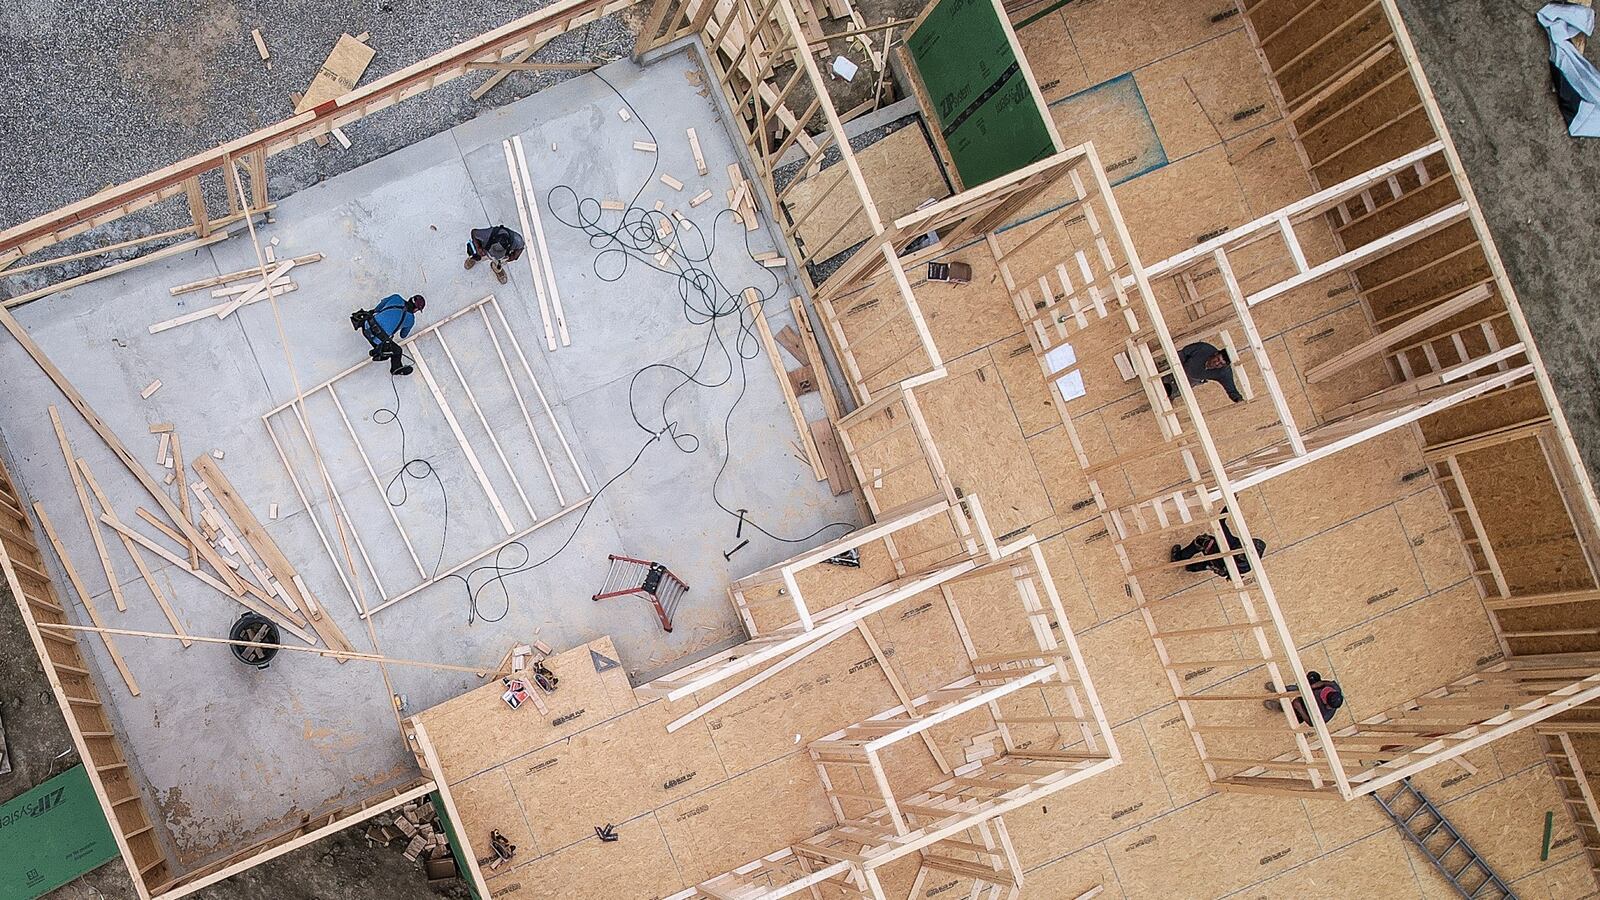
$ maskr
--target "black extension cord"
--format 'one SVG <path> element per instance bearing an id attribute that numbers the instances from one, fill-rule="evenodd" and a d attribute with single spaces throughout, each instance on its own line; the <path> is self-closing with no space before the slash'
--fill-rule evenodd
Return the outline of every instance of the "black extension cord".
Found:
<path id="1" fill-rule="evenodd" d="M 554 218 L 585 233 L 596 254 L 590 265 L 595 276 L 608 283 L 620 282 L 634 262 L 674 278 L 686 321 L 693 326 L 709 325 L 698 359 L 691 371 L 669 363 L 653 363 L 636 370 L 629 380 L 628 406 L 635 425 L 649 436 L 628 464 L 596 489 L 562 544 L 538 562 L 529 562 L 531 550 L 519 540 L 497 549 L 491 561 L 448 576 L 462 581 L 467 595 L 468 625 L 478 618 L 493 624 L 507 617 L 511 601 L 505 579 L 549 563 L 568 547 L 603 493 L 638 464 L 648 449 L 665 436 L 681 453 L 692 454 L 700 450 L 700 438 L 681 430 L 668 411 L 673 398 L 686 387 L 719 388 L 739 377 L 739 390 L 724 419 L 722 457 L 712 484 L 712 500 L 723 512 L 769 538 L 784 543 L 805 543 L 832 527 L 853 528 L 851 522 L 831 522 L 803 536 L 786 537 L 765 529 L 747 513 L 731 507 L 719 496 L 720 483 L 730 463 L 733 440 L 731 420 L 748 387 L 746 364 L 765 351 L 754 327 L 754 306 L 775 297 L 781 282 L 770 270 L 771 288 L 764 292 L 752 285 L 730 290 L 712 263 L 717 229 L 727 217 L 743 240 L 746 254 L 755 261 L 747 230 L 731 209 L 724 209 L 713 219 L 709 242 L 704 231 L 686 220 L 674 221 L 668 213 L 640 206 L 638 202 L 656 176 L 657 166 L 653 158 L 651 170 L 630 199 L 617 228 L 607 228 L 599 223 L 605 211 L 596 197 L 580 197 L 570 185 L 558 184 L 546 194 Z M 448 530 L 448 494 L 440 477 L 429 460 L 405 457 L 405 430 L 399 414 L 400 402 L 397 386 L 395 408 L 374 411 L 374 422 L 397 425 L 401 430 L 402 467 L 385 487 L 385 499 L 396 507 L 407 502 L 406 479 L 434 478 L 445 501 L 445 518 L 438 559 L 442 561 Z M 655 369 L 678 376 L 679 381 L 664 393 L 649 425 L 642 419 L 636 395 L 640 378 Z M 484 615 L 479 605 L 479 595 L 492 584 L 500 587 L 504 606 L 497 616 Z M 659 229 L 664 222 L 678 238 L 670 270 L 657 264 L 653 256 L 669 248 Z M 597 70 L 593 73 L 617 96 L 659 147 L 659 142 L 645 117 Z M 714 360 L 713 349 L 719 351 L 728 371 L 718 379 L 702 375 Z M 737 322 L 731 345 L 717 324 L 730 317 Z M 686 243 L 691 232 L 699 238 L 701 252 L 693 255 Z M 572 207 L 571 218 L 556 207 L 558 195 Z M 505 556 L 520 551 L 521 559 L 511 563 Z M 745 291 L 754 289 L 759 297 L 747 301 Z M 402 488 L 399 500 L 392 498 L 395 486 Z M 481 573 L 488 576 L 473 584 Z"/>

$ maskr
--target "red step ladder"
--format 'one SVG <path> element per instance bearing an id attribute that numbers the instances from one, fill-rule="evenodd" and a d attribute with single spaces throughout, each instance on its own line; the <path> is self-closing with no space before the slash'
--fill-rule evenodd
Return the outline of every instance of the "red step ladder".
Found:
<path id="1" fill-rule="evenodd" d="M 634 594 L 642 595 L 651 601 L 664 631 L 672 632 L 672 616 L 681 597 L 689 590 L 689 586 L 660 563 L 609 554 L 610 568 L 604 586 L 592 597 L 594 601 Z"/>

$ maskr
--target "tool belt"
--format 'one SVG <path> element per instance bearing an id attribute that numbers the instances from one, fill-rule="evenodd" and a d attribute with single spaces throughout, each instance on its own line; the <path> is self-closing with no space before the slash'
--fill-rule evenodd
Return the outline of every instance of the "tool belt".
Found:
<path id="1" fill-rule="evenodd" d="M 391 343 L 394 339 L 381 326 L 371 311 L 367 310 L 359 310 L 349 314 L 353 330 L 360 332 L 375 346 Z"/>

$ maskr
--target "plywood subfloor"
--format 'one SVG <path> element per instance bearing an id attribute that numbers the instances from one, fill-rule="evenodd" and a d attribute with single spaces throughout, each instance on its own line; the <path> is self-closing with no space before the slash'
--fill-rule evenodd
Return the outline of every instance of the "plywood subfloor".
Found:
<path id="1" fill-rule="evenodd" d="M 976 270 L 970 285 L 912 283 L 951 376 L 924 391 L 924 411 L 958 492 L 979 494 L 998 531 L 1025 527 L 1038 536 L 1123 756 L 1120 767 L 1005 817 L 1026 871 L 1026 900 L 1073 898 L 1100 884 L 1108 897 L 1328 896 L 1445 897 L 1449 888 L 1369 800 L 1313 802 L 1224 794 L 1212 790 L 1122 578 L 1089 492 L 988 255 L 979 247 L 957 251 Z M 1064 5 L 1019 32 L 1065 136 L 1119 149 L 1116 193 L 1143 259 L 1153 261 L 1309 193 L 1311 189 L 1231 0 L 1101 0 Z M 1495 658 L 1499 651 L 1445 503 L 1422 463 L 1418 437 L 1408 429 L 1242 496 L 1251 527 L 1269 543 L 1267 563 L 1307 666 L 1343 682 L 1350 704 L 1335 724 L 1374 712 Z M 876 663 L 853 635 L 705 720 L 721 775 L 698 737 L 683 751 L 698 773 L 669 805 L 654 783 L 637 782 L 646 796 L 617 807 L 625 841 L 637 841 L 628 866 L 591 837 L 554 848 L 494 879 L 497 896 L 532 897 L 563 883 L 571 896 L 649 897 L 755 857 L 829 821 L 808 763 L 788 748 L 852 720 L 888 695 Z M 1570 820 L 1532 734 L 1516 734 L 1414 779 L 1520 894 L 1556 898 L 1589 896 L 1597 891 Z M 1381 372 L 1358 368 L 1325 384 L 1307 386 L 1299 374 L 1371 331 L 1350 290 L 1324 281 L 1258 307 L 1258 322 L 1301 427 L 1372 388 Z M 939 654 L 956 652 L 934 604 L 916 598 L 870 621 L 900 676 L 922 690 L 940 679 Z M 1148 411 L 1129 393 L 1092 397 L 1076 415 L 1083 440 L 1099 455 L 1126 451 Z M 1272 422 L 1256 408 L 1233 409 L 1203 390 L 1202 398 L 1226 451 L 1245 452 Z M 519 795 L 513 762 L 458 787 L 465 804 L 504 809 Z M 1181 573 L 1161 581 L 1161 592 L 1195 597 L 1183 613 L 1197 623 L 1226 609 L 1207 580 Z M 847 331 L 875 326 L 876 292 L 865 292 L 839 309 Z M 594 738 L 664 718 L 617 698 L 622 718 Z M 1262 675 L 1198 671 L 1202 684 L 1248 685 Z M 944 897 L 965 890 L 960 879 L 933 877 L 919 896 Z M 1538 859 L 1546 811 L 1556 814 L 1551 855 Z M 1145 489 L 1161 472 L 1138 470 L 1119 489 Z M 986 603 L 979 592 L 959 598 L 970 622 Z M 641 745 L 664 734 L 654 726 L 633 731 Z M 562 808 L 580 819 L 552 839 L 577 836 L 583 813 Z M 862 369 L 885 362 L 864 347 Z M 540 832 L 530 821 L 521 833 L 537 844 Z"/>
<path id="2" fill-rule="evenodd" d="M 1445 896 L 1446 883 L 1408 847 L 1371 801 L 1314 803 L 1220 794 L 1211 789 L 1123 581 L 1087 487 L 991 261 L 980 246 L 951 254 L 975 267 L 972 283 L 958 287 L 912 282 L 930 329 L 961 392 L 984 399 L 964 418 L 958 404 L 923 403 L 956 490 L 1000 499 L 1001 514 L 1028 521 L 1041 540 L 1125 759 L 1117 770 L 1006 817 L 1028 875 L 1025 898 L 1073 897 L 1101 883 L 1109 896 Z M 1176 0 L 1101 0 L 1065 5 L 1018 32 L 1067 143 L 1095 141 L 1143 261 L 1155 261 L 1312 192 L 1234 5 Z M 1266 563 L 1307 666 L 1343 682 L 1350 704 L 1334 724 L 1348 724 L 1495 659 L 1499 653 L 1459 536 L 1422 459 L 1418 435 L 1408 428 L 1276 481 L 1241 498 L 1251 528 L 1269 543 Z M 1466 757 L 1475 772 L 1448 762 L 1415 779 L 1489 860 L 1529 895 L 1575 898 L 1596 892 L 1551 776 L 1525 734 Z M 1307 385 L 1300 374 L 1372 332 L 1353 291 L 1329 278 L 1256 308 L 1257 321 L 1298 423 L 1314 426 L 1335 408 L 1388 382 L 1379 367 L 1359 367 L 1319 385 Z M 1082 439 L 1102 458 L 1138 446 L 1149 409 L 1131 389 L 1087 398 L 1073 409 Z M 1275 419 L 1264 398 L 1248 407 L 1230 407 L 1218 391 L 1199 393 L 1226 456 L 1257 447 Z M 1160 594 L 1214 595 L 1205 578 L 1180 572 L 1154 581 Z M 1154 469 L 1130 471 L 1126 492 L 1157 488 L 1172 475 Z M 1249 686 L 1263 676 L 1199 670 L 1200 683 Z M 1556 813 L 1555 847 L 1546 862 L 1537 859 L 1546 810 Z M 866 372 L 885 362 L 895 341 L 886 339 L 882 358 L 868 346 L 857 361 Z M 866 312 L 843 316 L 847 333 L 876 324 Z M 1522 509 L 1548 496 L 1541 485 L 1508 485 L 1539 496 L 1519 498 Z M 1213 608 L 1183 604 L 1199 626 Z M 942 879 L 929 879 L 924 896 L 951 889 Z M 1515 462 L 1484 457 L 1484 468 Z"/>

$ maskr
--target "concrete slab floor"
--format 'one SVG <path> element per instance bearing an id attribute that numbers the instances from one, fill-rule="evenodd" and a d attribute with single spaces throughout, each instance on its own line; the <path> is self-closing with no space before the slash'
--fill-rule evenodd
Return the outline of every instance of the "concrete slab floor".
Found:
<path id="1" fill-rule="evenodd" d="M 21 307 L 19 319 L 136 455 L 159 473 L 150 422 L 176 422 L 188 458 L 219 447 L 224 470 L 357 648 L 415 659 L 490 665 L 513 643 L 537 637 L 559 649 L 610 633 L 630 674 L 733 640 L 737 623 L 724 597 L 728 580 L 794 554 L 798 546 L 744 528 L 752 543 L 728 563 L 740 508 L 771 534 L 812 545 L 857 521 L 850 497 L 834 498 L 792 451 L 793 423 L 753 328 L 730 315 L 708 323 L 685 300 L 686 280 L 596 249 L 599 238 L 579 228 L 575 197 L 660 199 L 693 221 L 705 244 L 685 238 L 723 311 L 746 285 L 761 292 L 774 330 L 788 321 L 793 286 L 749 256 L 775 247 L 766 231 L 747 233 L 720 210 L 735 149 L 688 56 L 678 54 L 642 70 L 624 61 L 601 70 L 635 108 L 631 122 L 616 115 L 623 103 L 598 74 L 565 83 L 282 200 L 262 239 L 278 237 L 280 257 L 320 250 L 328 258 L 294 273 L 300 289 L 279 302 L 294 378 L 269 304 L 151 336 L 146 325 L 214 301 L 204 293 L 171 299 L 167 286 L 254 263 L 249 243 L 236 239 Z M 514 329 L 596 495 L 581 524 L 576 513 L 543 529 L 467 578 L 442 580 L 363 623 L 313 525 L 334 526 L 313 460 L 300 442 L 284 440 L 313 508 L 305 509 L 264 433 L 261 414 L 363 358 L 346 315 L 390 292 L 426 294 L 425 326 L 492 293 Z M 473 676 L 284 654 L 262 673 L 242 668 L 221 649 L 124 638 L 117 641 L 142 690 L 131 698 L 100 647 L 89 643 L 138 776 L 152 788 L 175 855 L 190 866 L 406 779 L 415 770 L 396 730 L 391 690 L 419 710 L 480 683 Z M 504 536 L 422 378 L 394 380 L 370 365 L 341 382 L 339 395 L 380 479 L 388 482 L 407 459 L 426 458 L 440 478 L 405 479 L 404 519 L 423 560 L 467 561 Z M 101 614 L 114 627 L 169 631 L 120 545 L 111 545 L 117 581 L 127 588 L 129 609 L 117 613 L 49 426 L 46 405 L 62 405 L 67 431 L 126 521 L 151 501 L 15 345 L 0 346 L 0 420 L 11 465 L 26 495 L 44 502 Z M 484 267 L 463 271 L 460 246 L 469 227 L 517 220 L 500 140 L 517 133 L 527 149 L 573 344 L 547 353 L 526 262 L 510 264 L 511 283 L 499 286 Z M 381 580 L 414 584 L 417 572 L 330 401 L 307 404 L 328 467 Z M 590 601 L 604 577 L 607 552 L 663 560 L 692 586 L 668 636 L 641 600 Z M 240 609 L 184 572 L 162 565 L 156 576 L 193 634 L 222 635 Z M 502 497 L 519 502 L 434 344 L 424 351 Z M 451 346 L 466 373 L 497 365 L 491 345 L 451 330 Z M 494 432 L 508 435 L 521 414 L 505 390 L 478 397 Z M 512 466 L 531 484 L 544 477 L 529 448 L 508 451 Z M 697 178 L 683 129 L 696 127 L 711 174 Z M 369 607 L 379 602 L 378 584 L 361 568 L 353 582 Z M 399 402 L 406 444 L 378 411 Z M 658 165 L 687 184 L 679 193 L 653 177 Z M 698 209 L 687 204 L 703 185 L 718 196 Z M 549 515 L 553 499 L 529 494 L 536 515 Z M 655 140 L 659 155 L 634 151 L 633 140 Z M 164 387 L 146 401 L 138 393 L 157 377 Z M 468 590 L 476 597 L 477 619 L 469 623 Z M 265 522 L 269 503 L 279 504 L 279 520 Z M 512 571 L 558 553 L 547 565 Z M 559 481 L 577 494 L 570 470 Z"/>

